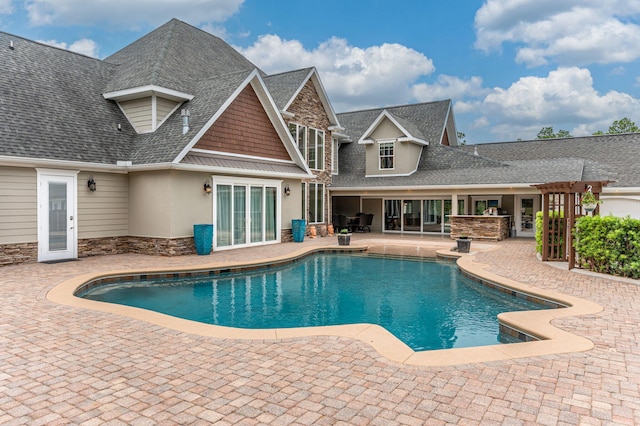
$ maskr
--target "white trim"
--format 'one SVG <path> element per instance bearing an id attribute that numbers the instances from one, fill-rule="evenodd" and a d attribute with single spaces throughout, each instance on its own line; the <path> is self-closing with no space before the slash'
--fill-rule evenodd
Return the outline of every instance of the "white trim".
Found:
<path id="1" fill-rule="evenodd" d="M 166 98 L 176 101 L 191 101 L 195 96 L 186 93 L 154 85 L 147 85 L 133 88 L 127 89 L 104 93 L 102 95 L 105 99 L 119 101 L 135 99 L 152 95 L 156 93 L 162 94 Z"/>
<path id="2" fill-rule="evenodd" d="M 276 179 L 261 179 L 240 177 L 218 176 L 212 175 L 212 220 L 214 227 L 213 248 L 216 250 L 223 250 L 246 247 L 260 246 L 280 243 L 282 230 L 282 180 Z M 218 246 L 217 243 L 216 231 L 219 232 L 217 220 L 217 189 L 218 185 L 242 186 L 248 189 L 253 186 L 258 186 L 263 188 L 263 197 L 264 195 L 264 188 L 276 188 L 275 236 L 274 240 L 263 240 L 259 242 L 251 242 L 251 191 L 247 190 L 245 194 L 245 232 L 246 234 L 244 243 L 234 244 L 233 239 L 233 232 L 235 228 L 233 221 L 235 215 L 231 214 L 231 244 L 227 246 Z M 265 219 L 263 216 L 263 231 L 265 231 Z M 266 211 L 263 206 L 262 212 Z"/>
<path id="3" fill-rule="evenodd" d="M 228 98 L 223 104 L 196 134 L 182 150 L 172 162 L 174 163 L 178 163 L 182 160 L 201 138 L 227 109 L 255 76 L 257 75 L 257 70 L 253 70 Z"/>
<path id="4" fill-rule="evenodd" d="M 38 159 L 31 158 L 0 156 L 0 166 L 15 167 L 48 167 L 69 168 L 85 170 L 92 169 L 106 170 L 115 173 L 127 173 L 122 166 L 118 166 L 113 164 L 106 164 L 83 162 L 78 162 L 63 160 L 53 160 L 37 158 Z"/>
<path id="5" fill-rule="evenodd" d="M 429 145 L 429 142 L 413 136 L 410 132 L 406 129 L 385 109 L 383 109 L 373 122 L 361 136 L 357 143 L 360 144 L 368 144 L 369 143 L 371 133 L 377 128 L 384 118 L 388 118 L 397 129 L 405 135 L 399 138 L 395 138 L 394 140 L 402 142 L 411 142 L 420 145 Z"/>
<path id="6" fill-rule="evenodd" d="M 248 159 L 266 161 L 279 163 L 290 164 L 295 164 L 294 160 L 272 159 L 274 158 L 254 156 L 243 154 L 232 153 L 220 151 L 208 150 L 194 148 L 189 152 L 196 153 L 209 154 L 230 157 Z"/>
<path id="7" fill-rule="evenodd" d="M 382 139 L 377 141 L 377 155 L 378 171 L 382 171 L 395 170 L 396 168 L 396 143 L 397 139 Z M 392 148 L 392 154 L 391 158 L 393 167 L 382 168 L 382 158 L 389 158 L 389 156 L 382 156 L 380 151 L 381 151 L 381 144 L 391 144 Z M 406 176 L 408 175 L 402 174 L 384 174 L 387 176 Z"/>
<path id="8" fill-rule="evenodd" d="M 334 111 L 321 80 L 315 67 L 312 67 L 308 74 L 288 101 L 283 110 L 287 110 L 300 93 L 303 88 L 310 79 L 314 85 L 329 121 L 332 126 L 342 130 L 344 130 L 344 128 L 340 126 L 337 116 Z M 330 128 L 327 130 L 331 131 L 333 129 Z"/>
<path id="9" fill-rule="evenodd" d="M 405 186 L 383 186 L 339 187 L 331 188 L 331 192 L 371 191 L 406 191 L 443 190 L 447 191 L 462 190 L 468 190 L 501 189 L 505 190 L 512 189 L 527 189 L 532 191 L 531 194 L 538 194 L 541 192 L 530 186 L 538 183 L 528 183 L 524 184 L 514 184 L 510 185 L 500 184 L 481 184 L 459 185 L 427 185 Z M 371 176 L 374 177 L 386 177 L 384 176 Z"/>

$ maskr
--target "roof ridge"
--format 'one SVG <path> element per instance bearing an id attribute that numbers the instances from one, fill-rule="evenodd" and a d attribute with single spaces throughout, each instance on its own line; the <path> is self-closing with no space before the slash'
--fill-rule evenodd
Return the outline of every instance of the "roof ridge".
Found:
<path id="1" fill-rule="evenodd" d="M 151 72 L 151 82 L 154 83 L 157 79 L 157 77 L 160 73 L 164 63 L 170 44 L 174 37 L 177 23 L 182 21 L 180 21 L 175 18 L 173 18 L 167 23 L 172 25 L 166 33 L 161 47 L 156 58 L 153 68 Z"/>
<path id="2" fill-rule="evenodd" d="M 33 40 L 14 34 L 2 31 L 0 31 L 0 35 L 4 34 L 10 38 L 17 38 L 23 41 L 34 44 L 40 45 L 40 46 L 56 50 L 70 54 L 90 59 L 101 63 L 105 63 L 110 65 L 114 65 L 101 59 L 63 48 L 43 42 L 44 41 Z"/>
<path id="3" fill-rule="evenodd" d="M 392 106 L 377 107 L 367 108 L 359 110 L 347 111 L 336 114 L 343 114 L 358 113 L 374 111 L 381 110 L 379 111 L 386 110 L 395 109 L 399 108 L 408 107 L 422 106 L 427 105 L 446 102 L 450 103 L 452 99 L 445 99 L 441 100 L 435 101 L 416 103 L 412 103 Z"/>
<path id="4" fill-rule="evenodd" d="M 287 71 L 283 71 L 278 73 L 272 74 L 267 75 L 266 78 L 279 76 L 281 75 L 294 73 L 296 72 L 309 71 L 315 68 L 316 67 L 310 66 L 312 67 L 308 67 Z"/>

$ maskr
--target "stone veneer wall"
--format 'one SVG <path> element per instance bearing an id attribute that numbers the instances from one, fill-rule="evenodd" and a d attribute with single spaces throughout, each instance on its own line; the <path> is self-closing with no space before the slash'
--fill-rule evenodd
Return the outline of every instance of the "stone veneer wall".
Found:
<path id="1" fill-rule="evenodd" d="M 287 111 L 296 115 L 294 118 L 287 121 L 287 124 L 294 123 L 321 130 L 325 132 L 324 161 L 324 170 L 312 170 L 317 177 L 315 180 L 307 180 L 307 182 L 312 182 L 323 183 L 325 187 L 324 223 L 331 223 L 331 218 L 329 217 L 330 201 L 328 187 L 332 180 L 331 169 L 332 141 L 332 135 L 328 128 L 330 125 L 329 119 L 322 103 L 313 83 L 310 79 L 301 90 L 296 98 L 291 104 Z"/>
<path id="2" fill-rule="evenodd" d="M 509 233 L 509 216 L 451 216 L 450 222 L 451 226 L 450 238 L 455 239 L 461 236 L 467 236 L 474 239 L 482 239 L 498 241 L 502 240 L 508 237 Z"/>
<path id="3" fill-rule="evenodd" d="M 113 237 L 78 240 L 78 258 L 102 255 L 111 255 L 131 253 L 166 256 L 177 256 L 195 254 L 195 246 L 193 237 L 189 237 L 173 239 L 133 237 Z M 9 244 L 0 245 L 0 267 L 28 263 L 34 263 L 38 261 L 38 244 L 34 242 L 27 243 Z M 292 242 L 291 232 L 289 229 L 289 237 Z"/>
<path id="4" fill-rule="evenodd" d="M 31 243 L 21 243 L 0 245 L 0 266 L 5 266 L 26 263 L 32 263 L 37 262 L 38 254 L 38 244 L 33 242 Z"/>
<path id="5" fill-rule="evenodd" d="M 151 255 L 174 256 L 179 256 L 183 255 L 196 254 L 194 239 L 193 237 L 188 237 L 171 239 L 161 238 L 129 237 L 129 252 L 133 253 Z"/>

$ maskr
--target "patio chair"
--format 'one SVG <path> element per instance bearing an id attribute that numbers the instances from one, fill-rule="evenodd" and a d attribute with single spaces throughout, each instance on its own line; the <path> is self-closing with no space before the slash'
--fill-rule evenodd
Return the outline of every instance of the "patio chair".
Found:
<path id="1" fill-rule="evenodd" d="M 359 217 L 359 222 L 356 228 L 356 232 L 364 232 L 366 231 L 371 232 L 371 228 L 370 227 L 372 223 L 373 215 L 374 214 L 361 214 Z"/>
<path id="2" fill-rule="evenodd" d="M 338 233 L 343 229 L 347 229 L 352 230 L 349 227 L 348 221 L 346 215 L 342 214 L 338 214 L 337 217 L 337 224 L 336 233 Z"/>

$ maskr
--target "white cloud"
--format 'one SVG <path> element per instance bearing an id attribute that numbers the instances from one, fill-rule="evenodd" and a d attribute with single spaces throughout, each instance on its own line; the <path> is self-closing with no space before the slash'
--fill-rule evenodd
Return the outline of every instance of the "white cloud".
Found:
<path id="1" fill-rule="evenodd" d="M 626 116 L 633 117 L 640 109 L 640 101 L 627 94 L 612 90 L 604 94 L 598 93 L 593 86 L 590 70 L 574 67 L 558 69 L 549 73 L 547 77 L 522 77 L 508 88 L 494 88 L 475 108 L 482 116 L 476 121 L 492 123 L 491 132 L 501 139 L 512 139 L 528 135 L 533 138 L 542 127 L 553 125 L 555 130 L 566 129 L 577 135 L 591 134 L 597 130 L 606 130 L 612 121 Z"/>
<path id="2" fill-rule="evenodd" d="M 13 9 L 12 0 L 0 0 L 0 14 L 9 14 L 13 13 Z"/>
<path id="3" fill-rule="evenodd" d="M 75 25 L 92 25 L 106 22 L 116 28 L 134 30 L 143 25 L 157 26 L 175 17 L 195 25 L 203 25 L 215 22 L 222 22 L 237 12 L 243 0 L 90 0 L 28 0 L 26 6 L 31 25 L 58 25 L 62 26 Z M 1 3 L 8 0 L 0 0 Z"/>
<path id="4" fill-rule="evenodd" d="M 460 100 L 471 97 L 479 97 L 487 94 L 488 90 L 482 87 L 483 81 L 481 77 L 475 76 L 467 80 L 462 79 L 458 77 L 445 75 L 439 75 L 435 84 L 420 83 L 415 85 L 412 89 L 413 97 L 421 102 L 447 99 Z"/>
<path id="5" fill-rule="evenodd" d="M 334 37 L 322 43 L 312 50 L 307 50 L 298 40 L 284 40 L 276 35 L 264 35 L 246 49 L 238 48 L 245 56 L 269 74 L 312 66 L 317 68 L 334 107 L 337 111 L 403 103 L 412 98 L 412 85 L 421 77 L 432 73 L 435 69 L 431 60 L 421 53 L 399 44 L 385 44 L 363 48 L 351 46 L 343 39 Z"/>
<path id="6" fill-rule="evenodd" d="M 612 0 L 608 1 L 594 0 L 489 0 L 476 12 L 475 23 L 477 35 L 476 48 L 488 52 L 501 49 L 503 44 L 509 42 L 516 46 L 516 61 L 530 66 L 538 66 L 553 61 L 566 65 L 581 65 L 593 63 L 608 63 L 629 62 L 640 58 L 640 44 L 636 43 L 640 36 L 640 26 L 637 18 L 640 14 L 640 3 L 636 0 Z"/>
<path id="7" fill-rule="evenodd" d="M 39 42 L 78 53 L 93 57 L 98 57 L 98 45 L 92 40 L 84 38 L 86 39 L 81 39 L 74 42 L 70 45 L 64 42 L 60 42 L 56 40 L 44 40 Z"/>

